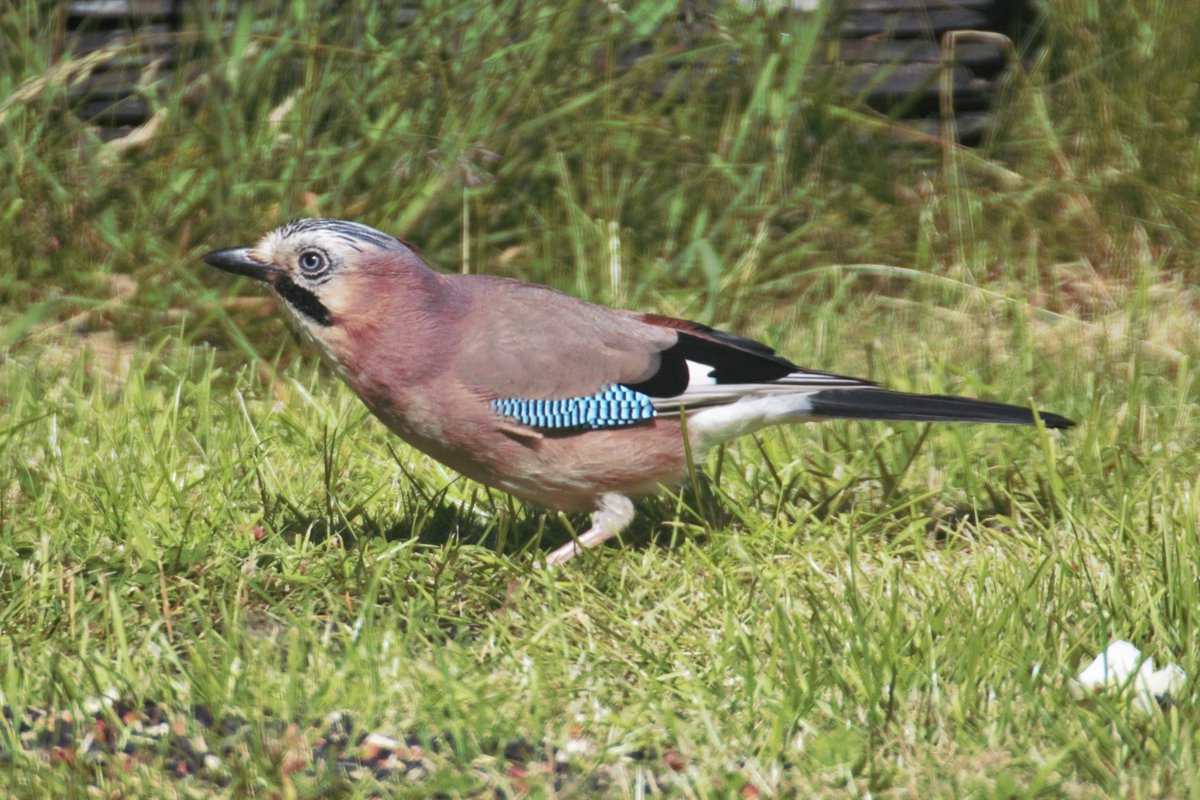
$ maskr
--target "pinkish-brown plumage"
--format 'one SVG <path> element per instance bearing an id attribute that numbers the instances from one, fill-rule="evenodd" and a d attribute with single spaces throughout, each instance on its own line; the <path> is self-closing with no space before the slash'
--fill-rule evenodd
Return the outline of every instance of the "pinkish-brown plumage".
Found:
<path id="1" fill-rule="evenodd" d="M 678 417 L 657 418 L 635 428 L 546 434 L 497 415 L 488 403 L 498 396 L 545 397 L 583 395 L 607 380 L 641 380 L 652 370 L 652 347 L 664 347 L 671 339 L 650 326 L 619 342 L 597 342 L 593 334 L 597 307 L 547 288 L 504 279 L 476 276 L 456 280 L 417 265 L 399 272 L 371 267 L 355 278 L 352 292 L 372 298 L 370 314 L 335 316 L 337 330 L 327 333 L 322 346 L 335 370 L 388 428 L 423 452 L 475 480 L 547 507 L 570 511 L 592 511 L 598 494 L 646 495 L 683 476 L 685 455 Z M 529 350 L 526 325 L 531 309 L 538 315 L 558 316 L 575 322 L 562 330 L 556 344 L 568 348 L 602 347 L 609 358 L 579 363 L 579 369 L 564 371 L 542 350 Z M 454 310 L 441 316 L 427 313 L 430 307 Z"/>
<path id="2" fill-rule="evenodd" d="M 548 288 L 499 277 L 448 275 L 433 272 L 402 242 L 365 226 L 338 220 L 296 220 L 268 234 L 253 247 L 217 251 L 205 257 L 213 265 L 269 284 L 323 356 L 389 429 L 422 451 L 471 478 L 542 505 L 569 511 L 592 510 L 592 528 L 577 541 L 551 554 L 547 563 L 559 562 L 618 533 L 633 517 L 629 498 L 650 493 L 684 476 L 687 448 L 698 454 L 710 445 L 767 425 L 825 416 L 1034 423 L 1029 409 L 972 399 L 895 393 L 877 388 L 870 381 L 800 368 L 759 343 L 688 321 L 594 305 Z M 1044 413 L 1039 418 L 1048 427 L 1067 427 L 1070 420 Z M 686 412 L 689 441 L 685 449 L 680 416 Z"/>

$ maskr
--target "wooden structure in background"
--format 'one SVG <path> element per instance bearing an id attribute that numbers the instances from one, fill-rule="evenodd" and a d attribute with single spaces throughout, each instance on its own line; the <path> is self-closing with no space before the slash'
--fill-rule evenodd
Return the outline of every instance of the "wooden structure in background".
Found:
<path id="1" fill-rule="evenodd" d="M 948 114 L 954 117 L 956 138 L 965 143 L 977 142 L 987 131 L 997 90 L 1009 67 L 1009 41 L 1020 43 L 1036 26 L 1036 15 L 1029 0 L 792 0 L 782 5 L 771 3 L 776 13 L 810 14 L 820 1 L 830 3 L 825 34 L 825 61 L 844 94 L 882 112 L 907 120 L 928 133 L 939 133 Z M 74 57 L 112 47 L 120 51 L 71 90 L 70 99 L 76 113 L 100 127 L 106 138 L 117 137 L 147 120 L 153 110 L 152 86 L 163 86 L 182 58 L 186 22 L 182 0 L 71 0 L 62 4 L 61 19 L 63 53 Z M 695 0 L 682 0 L 681 13 L 704 25 Z M 419 16 L 419 3 L 406 2 L 406 20 Z M 720 0 L 740 3 L 752 12 L 756 0 Z M 954 33 L 962 31 L 984 32 L 984 36 Z"/>

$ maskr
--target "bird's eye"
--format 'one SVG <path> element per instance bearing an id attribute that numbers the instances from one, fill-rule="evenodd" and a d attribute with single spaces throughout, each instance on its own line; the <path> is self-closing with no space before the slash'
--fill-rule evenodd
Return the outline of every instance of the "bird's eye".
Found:
<path id="1" fill-rule="evenodd" d="M 299 256 L 298 262 L 301 270 L 307 273 L 312 274 L 318 273 L 324 270 L 327 265 L 327 258 L 323 252 L 316 250 L 305 250 Z"/>

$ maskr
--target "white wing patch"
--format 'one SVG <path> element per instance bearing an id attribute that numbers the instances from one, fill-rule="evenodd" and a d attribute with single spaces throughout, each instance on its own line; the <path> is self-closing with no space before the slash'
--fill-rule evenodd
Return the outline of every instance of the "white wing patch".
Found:
<path id="1" fill-rule="evenodd" d="M 715 369 L 710 365 L 701 363 L 690 360 L 686 360 L 689 375 L 688 386 L 688 390 L 695 386 L 714 385 L 718 382 L 711 374 Z"/>

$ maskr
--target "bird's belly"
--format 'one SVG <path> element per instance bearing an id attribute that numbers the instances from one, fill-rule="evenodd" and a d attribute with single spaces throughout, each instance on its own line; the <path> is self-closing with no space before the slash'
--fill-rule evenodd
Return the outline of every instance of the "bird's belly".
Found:
<path id="1" fill-rule="evenodd" d="M 476 478 L 543 505 L 566 510 L 589 510 L 594 508 L 598 495 L 609 493 L 638 496 L 656 493 L 663 485 L 677 483 L 686 473 L 686 457 L 679 424 L 671 419 L 657 419 L 648 423 L 627 428 L 548 436 L 533 441 L 512 439 L 501 451 L 499 462 L 485 465 L 486 474 Z M 523 467 L 515 472 L 507 469 L 510 457 Z"/>
<path id="2" fill-rule="evenodd" d="M 661 485 L 679 482 L 686 470 L 686 457 L 679 420 L 671 416 L 662 416 L 628 427 L 560 434 L 522 435 L 522 429 L 498 418 L 485 401 L 452 380 L 427 383 L 420 392 L 408 392 L 383 382 L 376 384 L 357 376 L 343 376 L 369 408 L 390 430 L 421 451 L 470 478 L 541 505 L 567 511 L 593 510 L 600 494 L 613 493 L 636 496 L 654 493 Z"/>
<path id="3" fill-rule="evenodd" d="M 472 479 L 543 506 L 568 511 L 594 510 L 598 496 L 609 492 L 637 496 L 655 493 L 662 485 L 678 482 L 686 471 L 686 459 L 680 427 L 676 421 L 659 419 L 630 428 L 533 437 L 513 436 L 494 424 L 494 419 L 465 429 L 461 426 L 423 425 L 410 417 L 401 420 L 384 418 L 389 428 L 418 449 Z"/>

